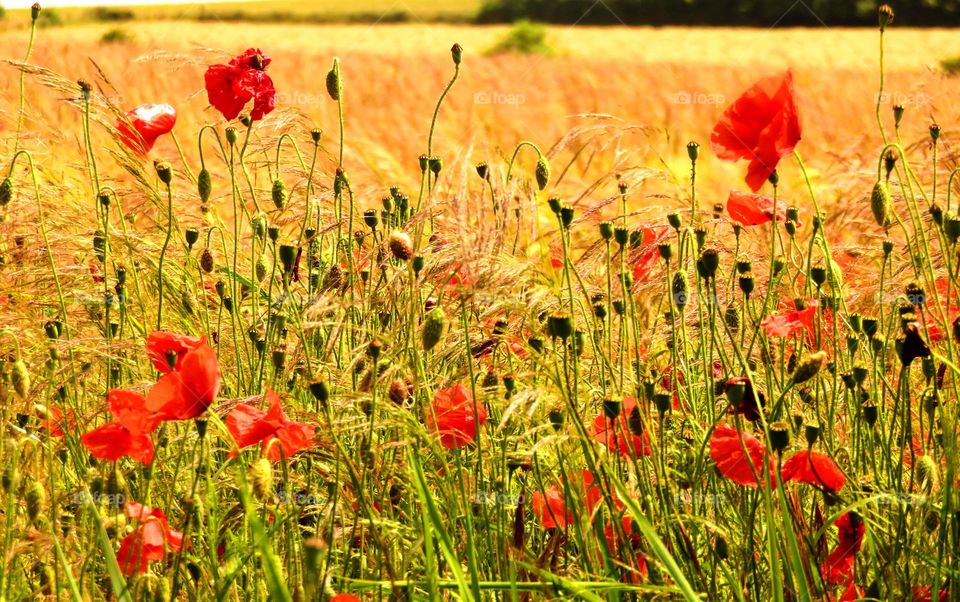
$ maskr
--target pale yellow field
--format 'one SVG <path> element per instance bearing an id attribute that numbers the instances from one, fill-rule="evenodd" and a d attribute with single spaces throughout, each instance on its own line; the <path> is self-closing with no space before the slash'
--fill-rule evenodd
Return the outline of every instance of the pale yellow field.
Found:
<path id="1" fill-rule="evenodd" d="M 156 22 L 130 24 L 133 43 L 103 44 L 97 40 L 109 26 L 91 25 L 41 30 L 32 61 L 72 78 L 97 79 L 94 60 L 117 90 L 109 95 L 122 109 L 144 102 L 166 101 L 179 107 L 179 137 L 188 140 L 201 124 L 217 120 L 201 89 L 204 66 L 250 46 L 258 46 L 274 59 L 269 71 L 279 91 L 276 125 L 295 118 L 307 129 L 315 125 L 327 131 L 329 149 L 336 132 L 335 106 L 326 95 L 322 81 L 334 55 L 342 58 L 346 92 L 347 160 L 352 172 L 363 172 L 363 181 L 383 187 L 416 179 L 416 157 L 425 150 L 426 134 L 436 99 L 453 70 L 448 49 L 456 41 L 466 48 L 462 75 L 443 107 L 435 145 L 449 165 L 465 165 L 510 151 L 519 140 L 528 139 L 548 149 L 575 127 L 603 125 L 592 133 L 608 146 L 596 157 L 607 169 L 642 165 L 684 172 L 686 141 L 693 139 L 707 145 L 710 130 L 727 103 L 756 77 L 790 67 L 796 72 L 806 139 L 799 147 L 813 170 L 828 176 L 871 169 L 878 146 L 874 109 L 878 78 L 878 34 L 872 30 L 760 30 L 679 28 L 551 28 L 549 37 L 559 56 L 483 56 L 507 28 L 436 25 L 323 26 Z M 948 131 L 958 118 L 959 83 L 938 71 L 939 60 L 960 52 L 960 38 L 951 30 L 891 30 L 887 45 L 888 91 L 883 116 L 890 128 L 890 106 L 895 100 L 908 107 L 902 135 L 908 141 L 921 139 L 934 118 Z M 55 91 L 44 91 L 28 77 L 28 117 L 65 136 L 67 150 L 76 150 L 76 114 Z M 16 70 L 12 66 L 0 71 L 5 126 L 14 124 Z M 22 55 L 27 32 L 9 31 L 0 35 L 0 53 L 7 58 Z M 705 152 L 704 178 L 736 178 L 743 167 L 716 163 Z M 159 154 L 174 152 L 168 139 L 158 146 Z M 574 154 L 557 151 L 558 168 Z M 581 171 L 575 168 L 567 174 L 572 181 Z M 581 168 L 589 154 L 577 156 Z"/>

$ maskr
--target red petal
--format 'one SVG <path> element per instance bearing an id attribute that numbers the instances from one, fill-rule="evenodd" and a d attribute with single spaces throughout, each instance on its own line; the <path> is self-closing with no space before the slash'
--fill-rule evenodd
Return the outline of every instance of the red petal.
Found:
<path id="1" fill-rule="evenodd" d="M 845 476 L 833 460 L 827 455 L 817 452 L 810 452 L 805 450 L 796 453 L 786 460 L 782 468 L 782 476 L 784 481 L 796 481 L 824 487 L 833 491 L 839 491 L 845 483 Z"/>
<path id="2" fill-rule="evenodd" d="M 275 432 L 276 426 L 267 421 L 267 412 L 245 403 L 239 403 L 230 411 L 225 420 L 226 425 L 237 444 L 241 449 L 260 442 Z"/>
<path id="3" fill-rule="evenodd" d="M 203 338 L 189 336 L 163 331 L 155 331 L 148 335 L 146 343 L 147 353 L 155 369 L 163 374 L 179 368 L 180 361 L 186 353 L 201 346 L 204 342 Z M 174 354 L 176 360 L 172 368 L 167 358 Z"/>
<path id="4" fill-rule="evenodd" d="M 137 153 L 144 154 L 152 148 L 157 138 L 162 135 L 170 132 L 176 123 L 176 110 L 168 104 L 143 104 L 126 113 L 123 120 L 118 121 L 117 129 L 121 136 L 121 140 L 129 147 Z"/>
<path id="5" fill-rule="evenodd" d="M 442 445 L 448 449 L 460 447 L 468 444 L 475 439 L 478 425 L 482 425 L 486 420 L 487 416 L 485 408 L 481 404 L 476 404 L 476 421 L 474 415 L 474 401 L 470 392 L 464 385 L 458 383 L 448 388 L 437 391 L 430 409 L 427 415 L 427 423 L 430 428 L 440 435 Z"/>
<path id="6" fill-rule="evenodd" d="M 107 404 L 114 419 L 132 433 L 139 434 L 152 432 L 160 422 L 161 416 L 147 409 L 145 397 L 132 391 L 122 390 L 111 390 L 108 394 Z"/>
<path id="7" fill-rule="evenodd" d="M 123 457 L 128 456 L 144 464 L 149 464 L 153 460 L 154 448 L 150 436 L 146 434 L 132 434 L 129 430 L 119 423 L 113 422 L 81 435 L 81 442 L 92 455 L 100 460 L 115 461 Z"/>
<path id="8" fill-rule="evenodd" d="M 239 76 L 238 69 L 227 65 L 211 65 L 205 73 L 205 86 L 210 104 L 214 106 L 227 120 L 235 119 L 243 109 L 246 102 L 250 100 L 251 96 L 243 97 L 236 96 L 234 91 L 233 80 Z"/>
<path id="9" fill-rule="evenodd" d="M 758 486 L 758 478 L 763 478 L 763 466 L 766 448 L 757 438 L 748 433 L 741 433 L 731 426 L 721 425 L 714 431 L 710 441 L 710 454 L 721 474 L 736 483 L 748 486 Z"/>

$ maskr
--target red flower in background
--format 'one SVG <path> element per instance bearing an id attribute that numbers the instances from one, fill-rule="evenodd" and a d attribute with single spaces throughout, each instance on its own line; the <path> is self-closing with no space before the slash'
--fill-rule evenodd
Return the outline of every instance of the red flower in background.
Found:
<path id="1" fill-rule="evenodd" d="M 450 449 L 461 447 L 470 443 L 475 440 L 478 427 L 486 421 L 487 415 L 485 408 L 480 403 L 475 403 L 469 390 L 463 385 L 458 383 L 450 387 L 437 391 L 426 417 L 428 426 L 440 435 L 441 443 L 445 448 Z"/>
<path id="2" fill-rule="evenodd" d="M 627 457 L 641 457 L 651 455 L 651 449 L 648 435 L 643 428 L 643 424 L 639 408 L 634 397 L 627 396 L 623 398 L 618 417 L 612 421 L 603 411 L 593 420 L 592 439 L 604 444 L 609 450 L 616 451 L 621 455 Z"/>
<path id="3" fill-rule="evenodd" d="M 568 507 L 563 484 L 558 483 L 542 491 L 535 491 L 531 497 L 531 507 L 545 529 L 559 528 L 564 529 L 576 521 L 576 515 L 573 511 L 575 507 Z M 579 473 L 580 482 L 567 482 L 567 487 L 570 491 L 571 495 L 577 497 L 584 506 L 585 514 L 590 515 L 602 499 L 601 492 L 594 482 L 594 475 L 589 471 L 584 470 Z"/>
<path id="4" fill-rule="evenodd" d="M 353 595 L 341 593 L 342 594 L 337 594 L 330 598 L 330 602 L 362 602 L 361 599 Z"/>
<path id="5" fill-rule="evenodd" d="M 837 492 L 844 486 L 846 479 L 843 473 L 831 457 L 818 452 L 803 450 L 794 454 L 783 463 L 782 470 L 782 477 L 784 482 L 791 481 L 796 481 L 822 487 Z"/>
<path id="6" fill-rule="evenodd" d="M 313 425 L 288 420 L 283 411 L 280 398 L 274 391 L 268 390 L 264 398 L 270 403 L 269 409 L 265 411 L 246 403 L 240 403 L 226 416 L 225 424 L 241 449 L 261 442 L 268 458 L 275 462 L 283 458 L 288 458 L 300 451 L 313 447 L 315 429 Z"/>
<path id="7" fill-rule="evenodd" d="M 213 402 L 218 394 L 221 382 L 221 374 L 216 352 L 206 344 L 205 340 L 159 332 L 148 336 L 148 352 L 155 367 L 162 372 L 167 371 L 147 394 L 147 408 L 162 415 L 164 420 L 182 420 L 194 418 L 203 413 Z M 171 365 L 168 359 L 176 357 Z"/>
<path id="8" fill-rule="evenodd" d="M 275 89 L 272 81 L 265 71 L 271 60 L 258 49 L 250 48 L 224 65 L 218 64 L 210 66 L 205 73 L 205 85 L 209 102 L 228 120 L 235 119 L 249 101 L 253 100 L 254 104 L 250 114 L 251 120 L 259 120 L 275 108 Z"/>
<path id="9" fill-rule="evenodd" d="M 785 202 L 779 199 L 775 202 L 772 196 L 742 192 L 731 190 L 728 197 L 727 208 L 730 218 L 744 226 L 754 226 L 770 222 L 774 217 L 774 205 L 776 205 L 776 221 L 786 221 L 786 212 L 787 206 Z"/>
<path id="10" fill-rule="evenodd" d="M 861 517 L 853 511 L 840 516 L 834 524 L 838 529 L 838 545 L 829 555 L 822 567 L 822 572 L 825 580 L 831 584 L 849 584 L 853 582 L 856 555 L 861 546 L 865 531 L 865 526 Z"/>
<path id="11" fill-rule="evenodd" d="M 142 104 L 124 114 L 122 118 L 118 120 L 116 127 L 123 143 L 135 152 L 141 155 L 145 155 L 151 150 L 159 136 L 169 133 L 175 125 L 177 116 L 175 109 L 169 104 Z"/>
<path id="12" fill-rule="evenodd" d="M 57 438 L 65 435 L 65 427 L 71 431 L 76 425 L 76 417 L 74 411 L 70 409 L 63 410 L 61 407 L 53 406 L 47 409 L 46 417 L 41 419 L 41 424 L 42 428 L 46 429 L 51 437 Z"/>
<path id="13" fill-rule="evenodd" d="M 92 455 L 100 460 L 115 461 L 126 456 L 145 464 L 151 464 L 155 450 L 150 434 L 160 422 L 162 417 L 146 407 L 146 401 L 144 397 L 134 392 L 122 390 L 113 390 L 108 393 L 108 407 L 115 420 L 81 436 L 81 442 Z"/>
<path id="14" fill-rule="evenodd" d="M 805 328 L 812 332 L 813 330 L 813 322 L 817 309 L 816 304 L 810 304 L 803 310 L 793 309 L 780 314 L 772 315 L 768 316 L 761 321 L 761 326 L 768 337 L 789 337 Z"/>
<path id="15" fill-rule="evenodd" d="M 634 571 L 629 572 L 625 581 L 636 583 L 640 583 L 641 577 L 645 577 L 648 573 L 647 562 L 640 550 L 644 539 L 635 521 L 630 516 L 624 516 L 620 521 L 622 532 L 611 524 L 605 525 L 604 534 L 609 551 L 622 562 L 627 562 L 629 558 L 627 551 L 631 549 L 636 560 Z"/>
<path id="16" fill-rule="evenodd" d="M 658 226 L 644 225 L 638 228 L 642 235 L 641 246 L 633 262 L 633 277 L 635 281 L 641 282 L 646 280 L 660 258 L 658 244 L 668 236 L 670 232 L 670 228 L 665 225 Z"/>
<path id="17" fill-rule="evenodd" d="M 733 385 L 744 384 L 744 391 L 743 396 L 735 406 L 731 406 L 728 413 L 741 415 L 747 420 L 751 422 L 755 422 L 761 418 L 763 406 L 766 404 L 765 395 L 760 391 L 756 391 L 753 386 L 752 381 L 746 377 L 739 376 L 729 378 L 721 385 L 725 394 Z"/>
<path id="18" fill-rule="evenodd" d="M 710 454 L 721 474 L 732 481 L 742 485 L 756 487 L 763 476 L 764 459 L 766 455 L 765 447 L 761 441 L 749 433 L 742 433 L 733 427 L 726 425 L 721 425 L 716 428 L 710 440 Z M 771 484 L 775 483 L 773 459 L 769 457 Z"/>
<path id="19" fill-rule="evenodd" d="M 788 71 L 782 75 L 767 77 L 758 81 L 739 97 L 724 113 L 711 134 L 712 149 L 720 159 L 731 161 L 742 159 L 749 161 L 745 181 L 755 193 L 775 170 L 781 158 L 791 153 L 801 138 L 801 128 L 794 95 L 792 72 Z"/>
<path id="20" fill-rule="evenodd" d="M 913 586 L 911 589 L 911 598 L 912 602 L 932 602 L 933 599 L 931 586 L 927 585 L 923 586 Z M 942 585 L 939 590 L 939 593 L 937 597 L 938 602 L 947 602 L 949 599 L 949 588 Z"/>
<path id="21" fill-rule="evenodd" d="M 125 507 L 126 514 L 132 519 L 138 522 L 136 529 L 122 540 L 116 556 L 119 566 L 128 577 L 136 573 L 143 573 L 148 570 L 150 562 L 163 560 L 168 546 L 172 552 L 179 552 L 183 544 L 183 533 L 170 529 L 165 514 L 158 509 L 153 509 L 135 502 L 128 502 Z"/>

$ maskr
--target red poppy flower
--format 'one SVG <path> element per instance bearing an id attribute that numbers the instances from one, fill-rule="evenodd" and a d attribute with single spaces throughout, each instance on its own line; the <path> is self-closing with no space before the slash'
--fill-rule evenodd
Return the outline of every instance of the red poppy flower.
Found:
<path id="1" fill-rule="evenodd" d="M 732 377 L 722 383 L 722 389 L 725 394 L 730 387 L 739 384 L 744 384 L 744 395 L 737 405 L 730 408 L 728 413 L 741 415 L 747 420 L 751 422 L 755 422 L 760 419 L 763 407 L 766 402 L 764 394 L 760 391 L 756 391 L 753 386 L 752 381 L 746 377 Z"/>
<path id="2" fill-rule="evenodd" d="M 441 443 L 447 449 L 457 448 L 468 444 L 475 440 L 478 427 L 486 421 L 487 415 L 485 408 L 473 400 L 470 390 L 461 384 L 457 383 L 450 387 L 437 391 L 432 402 L 431 409 L 426 416 L 428 426 L 440 435 Z"/>
<path id="3" fill-rule="evenodd" d="M 136 153 L 144 156 L 151 150 L 159 136 L 169 133 L 175 125 L 177 116 L 175 109 L 167 104 L 142 104 L 126 113 L 117 123 L 117 130 L 123 143 Z"/>
<path id="4" fill-rule="evenodd" d="M 48 431 L 50 437 L 56 438 L 63 437 L 66 431 L 63 429 L 72 430 L 76 425 L 76 417 L 74 411 L 70 409 L 63 410 L 62 408 L 56 406 L 52 406 L 47 409 L 46 416 L 41 421 L 42 428 Z"/>
<path id="5" fill-rule="evenodd" d="M 221 374 L 216 352 L 201 339 L 199 346 L 179 354 L 171 371 L 165 374 L 150 390 L 147 395 L 147 408 L 162 415 L 165 420 L 184 420 L 194 418 L 202 414 L 213 402 L 218 394 L 221 382 Z M 158 366 L 158 361 L 154 358 L 154 365 Z M 158 344 L 157 350 L 164 348 Z"/>
<path id="6" fill-rule="evenodd" d="M 805 328 L 812 331 L 814 316 L 817 310 L 817 306 L 812 304 L 801 310 L 793 309 L 780 314 L 772 315 L 768 316 L 761 321 L 761 325 L 768 338 L 779 337 L 788 337 Z"/>
<path id="7" fill-rule="evenodd" d="M 259 120 L 275 108 L 275 89 L 272 81 L 265 71 L 271 60 L 258 49 L 250 48 L 241 55 L 231 59 L 227 65 L 219 64 L 210 66 L 205 73 L 205 85 L 209 102 L 228 120 L 235 119 L 249 101 L 253 100 L 253 108 L 250 113 L 251 120 Z"/>
<path id="8" fill-rule="evenodd" d="M 721 425 L 716 428 L 710 440 L 710 454 L 721 474 L 732 481 L 742 485 L 756 487 L 763 476 L 763 467 L 766 450 L 762 442 L 749 433 L 742 433 L 728 425 Z M 771 475 L 773 475 L 774 469 L 772 458 L 768 459 Z M 775 477 L 771 476 L 771 483 L 775 485 Z"/>
<path id="9" fill-rule="evenodd" d="M 776 219 L 781 222 L 786 221 L 786 214 L 787 204 L 780 198 L 775 204 L 773 196 L 748 193 L 731 190 L 728 197 L 727 208 L 730 218 L 744 226 L 753 226 L 768 223 L 774 218 L 774 205 L 776 205 Z"/>
<path id="10" fill-rule="evenodd" d="M 758 191 L 777 166 L 781 158 L 791 153 L 801 138 L 801 127 L 794 96 L 792 72 L 788 71 L 782 75 L 764 78 L 755 83 L 726 110 L 711 134 L 712 148 L 720 159 L 732 161 L 746 159 L 749 163 L 745 181 L 754 192 Z"/>
<path id="11" fill-rule="evenodd" d="M 838 529 L 838 545 L 829 555 L 822 567 L 822 572 L 825 580 L 831 584 L 847 584 L 853 580 L 856 555 L 861 546 L 865 531 L 865 526 L 861 517 L 853 511 L 840 516 L 834 524 Z"/>
<path id="12" fill-rule="evenodd" d="M 911 598 L 912 602 L 932 602 L 932 588 L 928 585 L 923 586 L 913 586 L 911 589 Z M 937 599 L 940 602 L 947 602 L 949 599 L 949 588 L 941 585 Z"/>
<path id="13" fill-rule="evenodd" d="M 288 458 L 300 451 L 312 447 L 315 430 L 313 425 L 288 420 L 283 411 L 280 398 L 274 391 L 268 390 L 265 396 L 271 407 L 266 411 L 245 403 L 240 403 L 226 416 L 225 423 L 240 449 L 261 443 L 268 458 L 275 462 L 283 458 Z"/>
<path id="14" fill-rule="evenodd" d="M 641 246 L 633 261 L 633 279 L 637 282 L 642 282 L 647 280 L 660 257 L 658 245 L 670 234 L 670 228 L 665 225 L 658 226 L 648 225 L 644 225 L 639 228 L 639 231 L 642 235 Z"/>
<path id="15" fill-rule="evenodd" d="M 161 417 L 147 408 L 145 398 L 137 393 L 121 390 L 113 390 L 108 393 L 108 407 L 115 420 L 81 436 L 81 442 L 93 456 L 101 460 L 114 461 L 126 456 L 145 464 L 151 464 L 155 450 L 150 434 L 160 421 Z"/>
<path id="16" fill-rule="evenodd" d="M 542 491 L 535 491 L 531 497 L 531 507 L 545 529 L 559 528 L 565 529 L 575 521 L 577 514 L 573 513 L 574 503 L 568 508 L 564 487 L 562 483 L 558 483 Z M 568 482 L 569 491 L 583 506 L 586 515 L 592 514 L 602 497 L 600 490 L 595 484 L 595 476 L 589 471 L 584 470 L 579 473 L 580 482 Z"/>
<path id="17" fill-rule="evenodd" d="M 183 335 L 165 331 L 156 331 L 149 334 L 146 341 L 147 354 L 155 369 L 162 374 L 169 373 L 175 369 L 186 353 L 200 347 L 204 342 L 202 338 Z"/>
<path id="18" fill-rule="evenodd" d="M 628 396 L 623 398 L 618 417 L 613 421 L 603 411 L 593 420 L 592 439 L 604 444 L 610 451 L 617 451 L 620 455 L 628 457 L 639 457 L 651 455 L 651 449 L 648 435 L 643 428 L 643 421 L 635 398 Z"/>
<path id="19" fill-rule="evenodd" d="M 803 450 L 794 454 L 784 462 L 782 469 L 782 476 L 784 481 L 796 481 L 822 487 L 837 492 L 844 486 L 846 479 L 843 473 L 830 456 L 818 452 Z"/>
<path id="20" fill-rule="evenodd" d="M 136 573 L 143 573 L 148 570 L 150 562 L 164 560 L 167 547 L 174 552 L 179 552 L 183 544 L 183 533 L 170 529 L 165 514 L 158 509 L 153 509 L 135 502 L 128 502 L 125 507 L 126 514 L 138 523 L 135 530 L 122 540 L 116 556 L 119 566 L 128 577 Z"/>
<path id="21" fill-rule="evenodd" d="M 337 594 L 330 598 L 330 602 L 362 602 L 361 599 L 354 595 L 341 593 L 342 594 Z"/>

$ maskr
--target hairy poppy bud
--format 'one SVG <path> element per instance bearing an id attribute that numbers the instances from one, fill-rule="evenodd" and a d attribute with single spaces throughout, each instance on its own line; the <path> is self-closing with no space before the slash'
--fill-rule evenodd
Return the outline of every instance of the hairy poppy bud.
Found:
<path id="1" fill-rule="evenodd" d="M 931 455 L 922 455 L 917 460 L 916 466 L 917 470 L 917 480 L 922 491 L 929 495 L 938 487 L 940 475 L 936 460 Z"/>
<path id="2" fill-rule="evenodd" d="M 46 505 L 46 492 L 40 480 L 32 478 L 25 492 L 25 505 L 28 517 L 31 522 L 35 522 L 44 510 Z"/>
<path id="3" fill-rule="evenodd" d="M 739 309 L 737 305 L 731 303 L 726 309 L 724 313 L 724 321 L 731 332 L 735 333 L 739 330 L 741 318 Z"/>
<path id="4" fill-rule="evenodd" d="M 11 383 L 17 395 L 23 399 L 26 399 L 30 389 L 31 383 L 29 372 L 23 360 L 18 358 L 13 363 L 11 371 Z"/>
<path id="5" fill-rule="evenodd" d="M 249 476 L 254 497 L 259 500 L 264 500 L 271 491 L 273 483 L 273 472 L 270 460 L 263 456 L 250 466 Z"/>
<path id="6" fill-rule="evenodd" d="M 199 197 L 203 203 L 207 202 L 210 196 L 212 188 L 211 176 L 209 171 L 204 167 L 199 173 L 197 183 Z"/>
<path id="7" fill-rule="evenodd" d="M 879 24 L 881 32 L 885 31 L 886 26 L 893 22 L 894 18 L 894 10 L 887 4 L 883 4 L 878 9 Z"/>
<path id="8" fill-rule="evenodd" d="M 536 164 L 535 175 L 539 190 L 544 190 L 549 182 L 551 171 L 550 166 L 545 156 L 540 156 Z"/>
<path id="9" fill-rule="evenodd" d="M 412 240 L 408 233 L 398 230 L 394 230 L 389 237 L 388 245 L 391 252 L 396 259 L 404 262 L 409 261 L 412 257 L 414 252 Z"/>
<path id="10" fill-rule="evenodd" d="M 459 65 L 461 64 L 463 49 L 459 43 L 456 43 L 452 46 L 451 51 L 452 59 L 455 65 Z"/>
<path id="11" fill-rule="evenodd" d="M 158 178 L 165 184 L 169 186 L 172 180 L 172 167 L 170 163 L 165 161 L 159 161 L 155 163 L 155 168 Z"/>
<path id="12" fill-rule="evenodd" d="M 276 179 L 273 183 L 271 193 L 273 202 L 277 209 L 281 210 L 284 208 L 287 198 L 287 191 L 284 183 L 280 179 Z"/>
<path id="13" fill-rule="evenodd" d="M 408 405 L 412 400 L 412 395 L 409 384 L 406 379 L 394 379 L 390 384 L 388 388 L 388 398 L 397 405 L 404 406 Z"/>
<path id="14" fill-rule="evenodd" d="M 700 145 L 694 141 L 690 141 L 686 147 L 688 156 L 692 163 L 696 162 L 699 156 L 699 151 Z"/>
<path id="15" fill-rule="evenodd" d="M 341 96 L 342 84 L 340 76 L 339 64 L 339 60 L 335 58 L 333 62 L 333 65 L 326 77 L 326 88 L 328 93 L 332 100 L 339 101 Z"/>
<path id="16" fill-rule="evenodd" d="M 442 308 L 437 306 L 426 314 L 421 331 L 421 339 L 424 350 L 429 351 L 436 347 L 447 333 L 449 326 L 448 320 Z"/>
<path id="17" fill-rule="evenodd" d="M 789 443 L 790 437 L 790 432 L 789 423 L 782 421 L 778 421 L 771 424 L 769 428 L 771 446 L 775 451 L 779 453 L 786 449 Z"/>
<path id="18" fill-rule="evenodd" d="M 31 7 L 31 17 L 32 21 L 36 21 L 41 13 L 41 6 L 39 2 L 35 2 Z"/>
<path id="19" fill-rule="evenodd" d="M 266 277 L 268 272 L 268 268 L 267 259 L 265 254 L 261 253 L 256 262 L 254 268 L 256 278 L 258 282 L 262 282 Z"/>
<path id="20" fill-rule="evenodd" d="M 215 267 L 215 263 L 213 255 L 209 248 L 205 248 L 202 252 L 199 259 L 199 263 L 201 268 L 207 273 L 211 273 Z"/>
<path id="21" fill-rule="evenodd" d="M 816 376 L 822 368 L 827 357 L 826 352 L 821 350 L 821 351 L 810 353 L 804 356 L 798 364 L 793 374 L 792 378 L 793 384 L 800 384 L 810 380 Z"/>
<path id="22" fill-rule="evenodd" d="M 892 206 L 891 196 L 888 188 L 885 182 L 878 180 L 872 189 L 870 202 L 872 213 L 877 224 L 886 229 L 891 224 Z"/>
<path id="23" fill-rule="evenodd" d="M 673 275 L 672 287 L 673 299 L 678 308 L 682 309 L 686 306 L 688 299 L 688 278 L 685 270 L 679 270 Z"/>
<path id="24" fill-rule="evenodd" d="M 0 206 L 6 206 L 12 200 L 13 186 L 11 178 L 7 177 L 0 183 Z"/>

